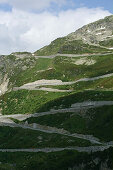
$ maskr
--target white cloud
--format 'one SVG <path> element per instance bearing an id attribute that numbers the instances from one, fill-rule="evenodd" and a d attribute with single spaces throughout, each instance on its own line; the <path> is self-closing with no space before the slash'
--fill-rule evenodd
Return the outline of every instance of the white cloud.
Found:
<path id="1" fill-rule="evenodd" d="M 53 40 L 57 38 L 57 37 L 64 36 L 74 31 L 84 25 L 97 20 L 111 14 L 109 12 L 102 9 L 96 8 L 98 9 L 78 8 L 80 9 L 73 10 L 69 10 L 60 12 L 59 15 L 56 16 L 51 13 L 47 12 L 37 13 L 39 14 L 33 13 L 31 13 L 14 9 L 10 12 L 0 12 L 0 54 L 7 54 L 16 51 L 32 51 L 32 52 L 48 44 Z"/>
<path id="2" fill-rule="evenodd" d="M 52 4 L 50 3 L 54 3 L 59 6 L 64 4 L 64 2 L 65 4 L 67 0 L 0 0 L 0 3 L 7 3 L 13 7 L 13 8 L 23 10 L 29 10 L 27 11 L 32 10 L 41 10 L 47 8 Z"/>

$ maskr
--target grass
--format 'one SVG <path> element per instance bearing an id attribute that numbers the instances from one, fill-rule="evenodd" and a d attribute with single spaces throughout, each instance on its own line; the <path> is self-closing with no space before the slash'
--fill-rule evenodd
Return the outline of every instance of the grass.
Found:
<path id="1" fill-rule="evenodd" d="M 96 101 L 100 100 L 113 100 L 112 94 L 113 92 L 111 91 L 87 91 L 75 93 L 75 91 L 73 94 L 69 92 L 62 93 L 54 92 L 37 91 L 21 90 L 17 90 L 19 91 L 14 91 L 7 93 L 0 97 L 1 101 L 0 103 L 1 111 L 3 115 L 16 114 L 30 114 L 42 111 L 47 111 L 54 108 L 58 108 L 62 105 L 63 108 L 72 106 L 70 105 L 77 102 L 89 101 L 94 100 Z"/>
<path id="2" fill-rule="evenodd" d="M 0 97 L 1 101 L 0 104 L 1 110 L 3 115 L 12 114 L 28 114 L 35 113 L 37 110 L 38 109 L 47 102 L 55 99 L 65 95 L 65 94 L 60 92 L 61 93 L 39 91 L 20 90 L 16 91 L 12 91 L 8 93 L 7 93 Z M 69 93 L 65 93 L 67 94 Z"/>
<path id="3" fill-rule="evenodd" d="M 60 56 L 61 57 L 56 57 L 54 60 L 54 64 L 55 70 L 57 70 L 61 73 L 62 73 L 62 77 L 59 79 L 68 81 L 71 80 L 76 80 L 80 78 L 89 77 L 94 77 L 99 76 L 110 73 L 113 73 L 113 67 L 112 69 L 113 60 L 113 56 L 111 55 L 107 55 L 109 56 L 96 56 L 90 57 L 92 56 L 87 57 L 87 59 L 92 59 L 96 61 L 96 63 L 92 65 L 89 65 L 89 66 L 82 64 L 84 65 L 78 65 L 74 64 L 74 60 L 75 61 L 82 58 L 83 57 L 74 58 L 62 57 Z M 64 74 L 65 76 L 64 78 L 63 76 Z"/>
<path id="4" fill-rule="evenodd" d="M 84 65 L 75 65 L 74 62 L 75 61 L 81 58 L 81 57 L 74 58 L 64 57 L 59 57 L 59 56 L 53 59 L 44 59 L 40 58 L 36 60 L 28 59 L 20 60 L 17 62 L 20 62 L 19 68 L 16 68 L 12 71 L 16 74 L 12 74 L 10 78 L 10 86 L 20 86 L 26 83 L 32 82 L 41 79 L 58 79 L 64 81 L 72 81 L 85 77 L 93 77 L 102 75 L 110 73 L 113 73 L 113 59 L 112 55 L 109 55 L 105 56 L 92 56 L 91 58 L 97 62 L 93 65 L 88 66 Z M 51 107 L 51 103 L 54 103 L 54 100 L 63 96 L 70 94 L 71 93 L 55 93 L 51 92 L 35 91 L 22 90 L 18 91 L 15 91 L 17 92 L 12 91 L 0 97 L 1 100 L 0 105 L 2 113 L 3 114 L 16 114 L 20 113 L 24 114 L 29 113 L 33 113 L 42 110 L 43 107 L 45 107 L 44 110 L 48 109 L 48 103 Z M 94 90 L 112 89 L 113 87 L 113 79 L 111 76 L 110 78 L 106 78 L 90 82 L 81 82 L 68 86 L 59 86 L 61 87 L 56 86 L 53 88 L 66 89 L 71 89 L 77 92 L 82 91 L 86 89 L 96 89 Z M 23 60 L 23 64 L 27 63 L 27 69 L 22 71 L 23 70 L 19 71 L 22 63 Z M 16 62 L 16 60 L 15 56 L 7 56 L 11 63 Z M 69 101 L 66 96 L 66 100 L 67 100 L 65 105 L 67 106 L 69 105 Z M 40 73 L 39 70 L 46 70 L 46 71 Z M 8 67 L 9 75 L 10 73 L 10 67 Z M 78 92 L 76 103 L 78 99 L 78 97 L 79 93 Z M 52 68 L 51 70 L 47 70 L 45 69 Z M 88 94 L 91 92 L 85 92 L 85 94 L 88 93 Z M 95 96 L 97 92 L 95 92 Z M 103 93 L 105 92 L 101 92 L 99 93 Z M 90 58 L 89 56 L 88 59 Z M 30 67 L 29 65 L 30 62 Z M 89 99 L 90 101 L 90 96 Z"/>
<path id="5" fill-rule="evenodd" d="M 77 92 L 77 93 L 74 92 L 73 94 L 69 94 L 66 96 L 60 97 L 57 99 L 51 101 L 45 104 L 36 111 L 49 111 L 49 110 L 54 108 L 57 109 L 61 107 L 62 105 L 62 108 L 67 108 L 71 106 L 72 104 L 80 102 L 89 101 L 113 101 L 113 91 L 100 91 L 90 90 L 92 91 L 88 90 L 90 91 Z"/>
<path id="6" fill-rule="evenodd" d="M 103 53 L 108 51 L 107 49 L 100 47 L 96 46 L 83 43 L 81 40 L 73 40 L 75 41 L 70 41 L 63 45 L 61 47 L 59 51 L 59 53 L 64 54 L 81 54 L 90 53 L 88 54 L 97 53 Z"/>
<path id="7" fill-rule="evenodd" d="M 50 45 L 46 46 L 43 48 L 35 52 L 35 55 L 43 56 L 54 55 L 52 54 L 57 54 L 59 50 L 63 43 L 64 44 L 66 42 L 66 38 L 64 37 L 60 38 L 59 38 L 52 42 Z"/>
<path id="8" fill-rule="evenodd" d="M 82 65 L 76 65 L 75 62 L 83 57 L 69 58 L 71 57 L 65 57 L 58 56 L 52 59 L 41 58 L 37 59 L 35 64 L 34 67 L 28 69 L 19 73 L 18 76 L 16 74 L 15 82 L 15 86 L 20 86 L 26 83 L 27 83 L 42 79 L 47 79 L 49 80 L 54 79 L 58 79 L 64 81 L 73 81 L 81 78 L 88 77 L 94 77 L 99 76 L 110 73 L 113 73 L 113 66 L 112 68 L 113 63 L 113 59 L 112 55 L 107 55 L 109 56 L 90 56 L 86 58 L 89 60 L 91 59 L 96 61 L 97 62 L 93 65 L 90 65 L 88 66 L 84 64 Z M 40 70 L 44 70 L 46 71 L 41 72 L 37 72 Z M 51 68 L 51 70 L 47 70 L 49 68 Z M 95 71 L 96 69 L 96 73 Z"/>
<path id="9" fill-rule="evenodd" d="M 27 119 L 27 120 L 29 124 L 33 123 L 37 123 L 43 125 L 51 126 L 52 127 L 63 128 L 71 132 L 71 133 L 75 133 L 76 132 L 81 133 L 81 129 L 82 129 L 82 133 L 84 133 L 83 130 L 84 128 L 84 132 L 85 131 L 87 123 L 87 119 L 83 118 L 79 115 L 77 113 L 73 114 L 75 113 L 56 113 L 58 114 L 51 115 L 47 115 L 39 117 L 35 118 L 37 117 L 32 117 Z"/>
<path id="10" fill-rule="evenodd" d="M 37 148 L 54 147 L 59 147 L 76 146 L 88 146 L 93 145 L 88 141 L 83 139 L 73 138 L 75 137 L 70 137 L 63 135 L 53 133 L 53 134 L 46 133 L 38 131 L 34 131 L 34 130 L 18 128 L 4 127 L 0 127 L 0 148 L 5 149 L 9 148 L 16 149 L 21 148 L 19 149 L 26 148 Z"/>
<path id="11" fill-rule="evenodd" d="M 20 86 L 26 83 L 38 80 L 39 79 L 41 78 L 38 77 L 39 75 L 38 71 L 43 70 L 45 70 L 52 67 L 52 59 L 44 58 L 45 59 L 41 58 L 38 58 L 40 59 L 36 59 L 36 63 L 35 63 L 34 67 L 33 67 L 21 72 L 15 80 L 16 80 L 15 85 L 16 86 Z"/>
<path id="12" fill-rule="evenodd" d="M 35 58 L 31 57 L 31 56 L 23 58 L 17 58 L 17 57 L 13 55 L 9 55 L 7 56 L 1 57 L 0 65 L 1 75 L 1 79 L 5 78 L 3 77 L 7 75 L 7 77 L 9 80 L 8 88 L 10 89 L 11 88 L 15 85 L 13 84 L 16 84 L 16 80 L 21 73 L 28 69 L 33 68 L 36 62 Z"/>
<path id="13" fill-rule="evenodd" d="M 101 164 L 106 162 L 107 168 L 112 169 L 113 164 L 112 159 L 113 161 L 113 149 L 111 148 L 102 152 L 90 153 L 79 153 L 76 151 L 66 151 L 50 153 L 0 153 L 0 160 L 2 163 L 3 164 L 12 164 L 14 169 L 15 170 L 31 170 L 35 169 L 42 170 L 66 170 L 70 168 L 72 169 L 75 167 L 81 167 L 82 164 L 85 167 L 81 169 L 87 170 L 89 169 L 96 170 L 100 169 L 101 165 Z M 96 165 L 95 161 L 98 160 Z M 6 170 L 10 170 L 10 167 L 9 169 Z M 106 161 L 107 159 L 107 163 Z"/>
<path id="14" fill-rule="evenodd" d="M 31 55 L 31 53 L 26 51 L 22 52 L 14 52 L 13 55 L 16 55 L 14 54 L 19 55 L 25 55 L 23 54 L 27 55 Z"/>
<path id="15" fill-rule="evenodd" d="M 64 81 L 74 81 L 80 79 L 80 78 L 100 76 L 106 74 L 113 73 L 113 54 L 109 55 L 91 56 L 85 57 L 86 60 L 94 60 L 96 64 L 90 65 L 76 65 L 76 61 L 82 59 L 82 57 L 64 57 L 58 56 L 54 58 L 34 58 L 29 52 L 18 52 L 0 59 L 0 63 L 1 81 L 7 73 L 9 80 L 9 89 L 16 86 L 20 86 L 27 83 L 42 79 L 58 79 Z M 103 90 L 113 89 L 113 77 L 111 77 L 89 82 L 81 82 L 67 86 L 55 86 L 52 88 L 65 89 L 71 89 L 75 91 L 72 93 L 58 93 L 38 91 L 30 91 L 26 90 L 14 91 L 7 93 L 0 97 L 0 111 L 4 114 L 27 114 L 42 111 L 49 111 L 50 109 L 67 108 L 72 104 L 85 101 L 113 100 L 113 91 L 105 91 Z M 100 163 L 107 164 L 107 169 L 112 169 L 113 157 L 113 149 L 111 148 L 102 152 L 86 154 L 88 153 L 79 153 L 75 151 L 65 151 L 54 153 L 0 153 L 0 169 L 31 170 L 35 169 L 44 170 L 66 170 L 70 168 L 75 169 L 81 169 L 79 165 L 85 165 L 81 168 L 87 170 L 89 169 L 94 170 L 98 170 L 103 165 Z M 112 106 L 105 106 L 103 107 L 85 110 L 75 113 L 60 113 L 53 115 L 48 115 L 36 118 L 31 118 L 27 119 L 29 123 L 37 123 L 59 128 L 63 128 L 73 133 L 91 134 L 97 137 L 103 141 L 109 141 L 113 140 L 113 133 L 112 135 L 113 127 L 112 123 L 113 121 L 113 111 Z M 56 134 L 49 134 L 37 131 L 18 128 L 4 127 L 0 127 L 0 148 L 32 148 L 55 147 L 78 146 L 90 146 L 91 144 L 89 141 Z M 53 55 L 57 53 L 66 54 L 85 54 L 102 53 L 100 54 L 111 52 L 108 49 L 91 45 L 85 44 L 81 41 L 76 40 L 70 41 L 67 36 L 54 41 L 49 45 L 36 52 L 35 55 Z M 101 46 L 109 47 L 113 47 L 113 40 L 107 40 L 100 43 Z M 108 23 L 112 21 L 113 17 L 106 17 L 105 22 Z M 25 54 L 26 58 L 17 58 L 15 54 L 21 55 Z M 100 25 L 103 20 L 101 20 L 95 23 Z M 15 119 L 11 119 L 18 123 L 20 122 Z M 95 89 L 93 90 L 87 91 L 87 89 Z M 39 71 L 43 69 L 43 73 Z"/>
<path id="16" fill-rule="evenodd" d="M 83 110 L 77 111 L 74 113 L 58 113 L 54 115 L 47 115 L 35 118 L 32 117 L 27 119 L 28 123 L 36 123 L 53 127 L 62 128 L 72 133 L 77 133 L 93 135 L 104 141 L 112 141 L 113 139 L 113 132 L 112 134 L 113 128 L 113 123 L 112 125 L 113 119 L 113 106 L 102 106 L 104 107 L 90 109 L 88 110 Z"/>
<path id="17" fill-rule="evenodd" d="M 64 81 L 74 81 L 81 78 L 88 77 L 94 77 L 110 73 L 113 73 L 113 66 L 112 68 L 113 63 L 113 59 L 112 55 L 102 56 L 93 56 L 85 57 L 86 59 L 89 60 L 91 59 L 96 61 L 97 62 L 93 65 L 86 66 L 85 64 L 81 65 L 77 65 L 75 64 L 76 60 L 81 60 L 79 59 L 85 58 L 83 57 L 75 57 L 77 58 L 71 57 L 73 58 L 62 56 L 64 57 L 58 56 L 57 57 L 50 59 L 52 58 L 40 58 L 36 59 L 32 57 L 28 57 L 23 59 L 18 59 L 13 55 L 9 55 L 11 56 L 5 56 L 4 61 L 5 59 L 6 70 L 3 74 L 3 76 L 7 73 L 10 80 L 9 84 L 9 88 L 16 86 L 17 87 L 27 83 L 42 79 L 50 79 L 48 80 L 54 79 L 58 79 Z M 3 73 L 3 67 L 1 67 L 0 69 Z M 44 70 L 43 72 L 39 72 L 40 70 Z M 51 68 L 50 70 L 47 68 Z"/>
<path id="18" fill-rule="evenodd" d="M 99 55 L 101 56 L 97 56 L 81 57 L 72 57 L 58 56 L 53 59 L 51 59 L 52 64 L 52 69 L 50 70 L 45 70 L 45 71 L 40 73 L 34 74 L 31 76 L 29 77 L 32 77 L 32 81 L 35 81 L 41 79 L 50 79 L 48 80 L 54 79 L 58 79 L 64 81 L 73 81 L 77 80 L 81 78 L 88 77 L 94 77 L 99 76 L 110 73 L 113 73 L 113 69 L 112 67 L 113 63 L 113 59 L 112 55 L 103 56 Z M 75 62 L 81 59 L 84 58 L 89 61 L 92 60 L 96 61 L 96 63 L 92 65 L 88 65 L 88 66 L 84 64 L 80 65 L 76 65 Z M 21 79 L 21 78 L 22 77 L 18 78 Z M 26 76 L 27 78 L 27 73 Z M 29 82 L 31 81 L 26 81 Z M 43 60 L 45 60 L 44 58 Z M 96 73 L 95 71 L 96 69 Z"/>
<path id="19" fill-rule="evenodd" d="M 96 53 L 101 53 L 99 52 L 103 53 L 108 51 L 107 49 L 100 47 L 96 46 L 83 43 L 83 41 L 81 40 L 71 40 L 67 37 L 62 37 L 64 38 L 59 38 L 53 41 L 50 45 L 46 46 L 43 48 L 35 52 L 35 55 L 42 56 L 46 56 L 53 55 L 58 53 L 63 54 L 80 54 L 91 53 L 89 54 Z"/>

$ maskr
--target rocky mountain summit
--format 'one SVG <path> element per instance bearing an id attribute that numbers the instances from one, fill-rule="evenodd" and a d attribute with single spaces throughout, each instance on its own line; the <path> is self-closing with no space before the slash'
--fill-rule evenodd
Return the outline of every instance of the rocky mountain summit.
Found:
<path id="1" fill-rule="evenodd" d="M 72 40 L 81 40 L 86 43 L 92 44 L 96 44 L 98 45 L 102 43 L 103 41 L 112 40 L 113 38 L 113 15 L 112 15 L 108 17 L 105 17 L 105 18 L 95 22 L 87 25 L 68 35 L 68 38 Z"/>

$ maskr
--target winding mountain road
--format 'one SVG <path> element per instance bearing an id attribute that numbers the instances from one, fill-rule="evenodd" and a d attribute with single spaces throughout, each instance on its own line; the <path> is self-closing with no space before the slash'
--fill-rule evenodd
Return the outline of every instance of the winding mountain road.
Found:
<path id="1" fill-rule="evenodd" d="M 95 77 L 89 78 L 82 78 L 78 80 L 69 82 L 63 82 L 60 80 L 45 80 L 45 79 L 34 81 L 36 82 L 31 82 L 23 85 L 19 87 L 14 87 L 13 90 L 15 91 L 24 89 L 29 90 L 40 90 L 44 91 L 57 92 L 71 92 L 71 90 L 63 90 L 55 89 L 44 87 L 42 87 L 43 86 L 49 86 L 47 85 L 51 86 L 55 86 L 66 85 L 70 85 L 80 82 L 84 82 L 97 80 L 105 78 L 108 78 L 113 76 L 113 73 L 109 73 L 111 74 L 107 74 Z M 41 88 L 39 87 L 41 86 Z"/>
<path id="2" fill-rule="evenodd" d="M 36 58 L 54 58 L 58 56 L 62 56 L 63 58 L 63 56 L 68 57 L 81 57 L 94 56 L 101 56 L 99 55 L 103 56 L 111 54 L 113 54 L 112 52 L 108 52 L 110 53 L 103 53 L 105 54 L 100 53 L 86 54 L 58 54 L 47 56 L 33 56 Z"/>
<path id="3" fill-rule="evenodd" d="M 76 112 L 83 109 L 87 109 L 100 107 L 105 106 L 109 106 L 113 105 L 113 101 L 89 101 L 85 102 L 72 104 L 70 108 L 60 109 L 56 110 L 52 109 L 51 110 L 47 112 L 35 113 L 32 115 L 30 116 L 33 117 L 38 117 L 46 115 L 55 114 L 60 113 L 75 112 Z"/>
<path id="4" fill-rule="evenodd" d="M 85 152 L 90 153 L 92 152 L 103 151 L 110 148 L 111 147 L 113 147 L 113 145 L 104 146 L 104 145 L 102 146 L 96 146 L 82 147 L 73 147 L 59 148 L 45 148 L 37 149 L 39 148 L 29 149 L 0 149 L 0 152 L 30 152 L 35 153 L 42 152 L 46 153 L 53 152 L 57 152 L 67 150 L 72 150 L 80 152 Z"/>
<path id="5" fill-rule="evenodd" d="M 55 114 L 60 113 L 75 112 L 75 113 L 79 111 L 79 110 L 83 110 L 86 109 L 86 110 L 91 108 L 95 108 L 105 106 L 111 106 L 113 105 L 113 101 L 84 101 L 86 102 L 76 103 L 71 105 L 71 107 L 63 109 L 59 109 L 57 110 L 51 109 L 50 111 L 37 113 L 26 115 L 21 114 L 7 115 L 0 115 L 0 122 L 8 123 L 7 120 L 11 118 L 18 119 L 16 120 L 22 121 L 28 118 L 33 117 L 38 117 L 42 116 Z"/>
<path id="6" fill-rule="evenodd" d="M 10 120 L 10 118 L 14 118 L 20 120 L 25 120 L 26 118 L 33 117 L 37 117 L 47 115 L 59 113 L 74 112 L 78 111 L 79 110 L 92 108 L 104 106 L 109 106 L 113 105 L 113 101 L 87 101 L 89 102 L 85 102 L 72 104 L 70 108 L 55 110 L 53 110 L 53 109 L 47 112 L 37 113 L 30 115 L 10 115 L 0 116 L 0 126 L 18 127 L 25 129 L 28 129 L 35 130 L 47 133 L 55 133 L 72 137 L 80 138 L 86 140 L 87 140 L 94 144 L 101 144 L 103 143 L 99 142 L 99 139 L 91 135 L 77 134 L 78 133 L 72 134 L 69 132 L 62 129 L 59 129 L 54 127 L 44 126 L 35 123 L 32 125 L 26 124 L 17 124 L 12 121 L 14 120 Z"/>
<path id="7" fill-rule="evenodd" d="M 44 126 L 39 124 L 33 123 L 35 124 L 26 124 L 28 125 L 24 124 L 8 123 L 0 123 L 0 126 L 7 126 L 15 128 L 19 127 L 17 128 L 29 129 L 42 132 L 46 133 L 55 134 L 65 135 L 65 136 L 78 138 L 81 139 L 90 141 L 92 144 L 102 144 L 102 143 L 98 141 L 100 140 L 92 135 L 88 135 L 78 134 L 76 133 L 72 134 L 69 132 L 63 129 L 59 129 L 54 127 Z"/>

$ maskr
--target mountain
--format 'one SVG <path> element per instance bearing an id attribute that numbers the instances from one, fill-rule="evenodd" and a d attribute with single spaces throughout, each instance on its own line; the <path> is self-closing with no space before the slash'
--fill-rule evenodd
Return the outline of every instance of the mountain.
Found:
<path id="1" fill-rule="evenodd" d="M 75 32 L 70 34 L 71 35 L 68 35 L 69 38 L 74 40 L 75 38 L 75 40 L 80 39 L 84 41 L 86 43 L 92 44 L 96 44 L 98 45 L 102 42 L 100 41 L 112 40 L 113 36 L 113 15 L 112 15 L 108 17 L 105 17 L 105 18 L 95 22 L 87 25 L 81 28 Z"/>
<path id="2" fill-rule="evenodd" d="M 0 169 L 29 170 L 37 169 L 42 170 L 91 170 L 101 170 L 105 169 L 109 170 L 113 170 L 113 158 L 112 160 L 113 151 L 113 71 L 113 15 L 87 25 L 74 32 L 64 37 L 56 39 L 49 45 L 33 53 L 27 52 L 15 52 L 9 55 L 4 55 L 0 56 L 0 140 Z"/>
<path id="3" fill-rule="evenodd" d="M 113 15 L 110 16 L 95 22 L 87 25 L 81 28 L 65 37 L 61 38 L 59 38 L 51 43 L 50 45 L 43 48 L 35 52 L 35 55 L 53 55 L 57 53 L 66 54 L 76 54 L 93 53 L 104 52 L 109 50 L 109 49 L 113 47 Z"/>

